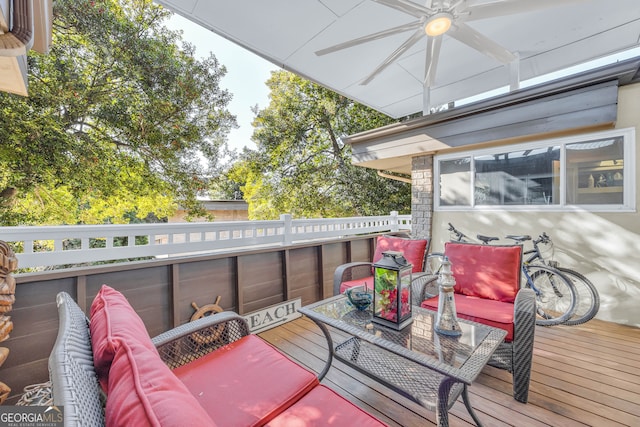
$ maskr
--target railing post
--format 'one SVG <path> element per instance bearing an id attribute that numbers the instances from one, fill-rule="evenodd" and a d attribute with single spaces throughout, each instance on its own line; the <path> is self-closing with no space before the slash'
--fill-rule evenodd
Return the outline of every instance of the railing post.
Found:
<path id="1" fill-rule="evenodd" d="M 390 214 L 390 220 L 391 232 L 395 232 L 399 231 L 399 227 L 398 212 L 393 210 Z"/>
<path id="2" fill-rule="evenodd" d="M 283 223 L 283 245 L 289 245 L 293 242 L 292 222 L 292 218 L 291 214 L 281 214 L 280 219 Z"/>

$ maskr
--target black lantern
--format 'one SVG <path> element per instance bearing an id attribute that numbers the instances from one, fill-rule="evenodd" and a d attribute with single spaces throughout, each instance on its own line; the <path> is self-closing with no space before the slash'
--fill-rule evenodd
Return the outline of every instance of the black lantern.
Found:
<path id="1" fill-rule="evenodd" d="M 388 251 L 383 253 L 382 259 L 373 265 L 374 269 L 374 289 L 373 322 L 374 322 L 400 330 L 412 322 L 411 298 L 411 281 L 412 265 L 406 259 L 401 252 Z"/>

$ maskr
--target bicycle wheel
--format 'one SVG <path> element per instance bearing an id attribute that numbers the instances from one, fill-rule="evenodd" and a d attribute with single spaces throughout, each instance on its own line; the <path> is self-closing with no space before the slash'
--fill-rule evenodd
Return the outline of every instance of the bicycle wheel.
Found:
<path id="1" fill-rule="evenodd" d="M 444 256 L 444 253 L 433 252 L 427 256 L 426 265 L 426 270 L 425 272 L 433 274 L 439 274 L 440 270 Z"/>
<path id="2" fill-rule="evenodd" d="M 555 267 L 564 275 L 571 280 L 576 290 L 577 301 L 573 315 L 563 324 L 572 326 L 582 324 L 592 319 L 598 312 L 600 304 L 600 300 L 598 292 L 592 282 L 583 275 L 573 270 L 561 267 Z"/>
<path id="3" fill-rule="evenodd" d="M 572 282 L 557 270 L 549 267 L 536 265 L 528 265 L 524 267 L 532 280 L 526 283 L 536 294 L 536 308 L 537 314 L 536 325 L 549 326 L 558 325 L 567 321 L 572 315 L 575 308 L 576 300 L 576 292 Z"/>

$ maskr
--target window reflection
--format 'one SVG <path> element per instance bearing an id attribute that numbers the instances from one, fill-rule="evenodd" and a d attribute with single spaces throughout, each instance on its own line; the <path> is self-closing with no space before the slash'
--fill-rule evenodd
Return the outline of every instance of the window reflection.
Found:
<path id="1" fill-rule="evenodd" d="M 623 137 L 617 137 L 566 145 L 567 183 L 567 203 L 576 204 L 623 204 L 624 155 Z"/>
<path id="2" fill-rule="evenodd" d="M 560 148 L 558 145 L 552 147 L 515 151 L 475 157 L 475 176 L 474 197 L 476 205 L 541 205 L 558 204 Z"/>
<path id="3" fill-rule="evenodd" d="M 471 186 L 471 157 L 466 157 L 458 159 L 442 161 L 440 163 L 440 206 L 471 206 L 470 190 Z"/>

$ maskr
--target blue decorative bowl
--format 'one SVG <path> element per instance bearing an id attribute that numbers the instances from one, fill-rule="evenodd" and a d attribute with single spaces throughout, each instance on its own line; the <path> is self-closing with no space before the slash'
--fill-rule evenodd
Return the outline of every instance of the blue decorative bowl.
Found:
<path id="1" fill-rule="evenodd" d="M 350 288 L 345 293 L 349 301 L 357 310 L 362 311 L 366 310 L 371 304 L 373 298 L 372 294 L 367 292 L 361 288 Z"/>

